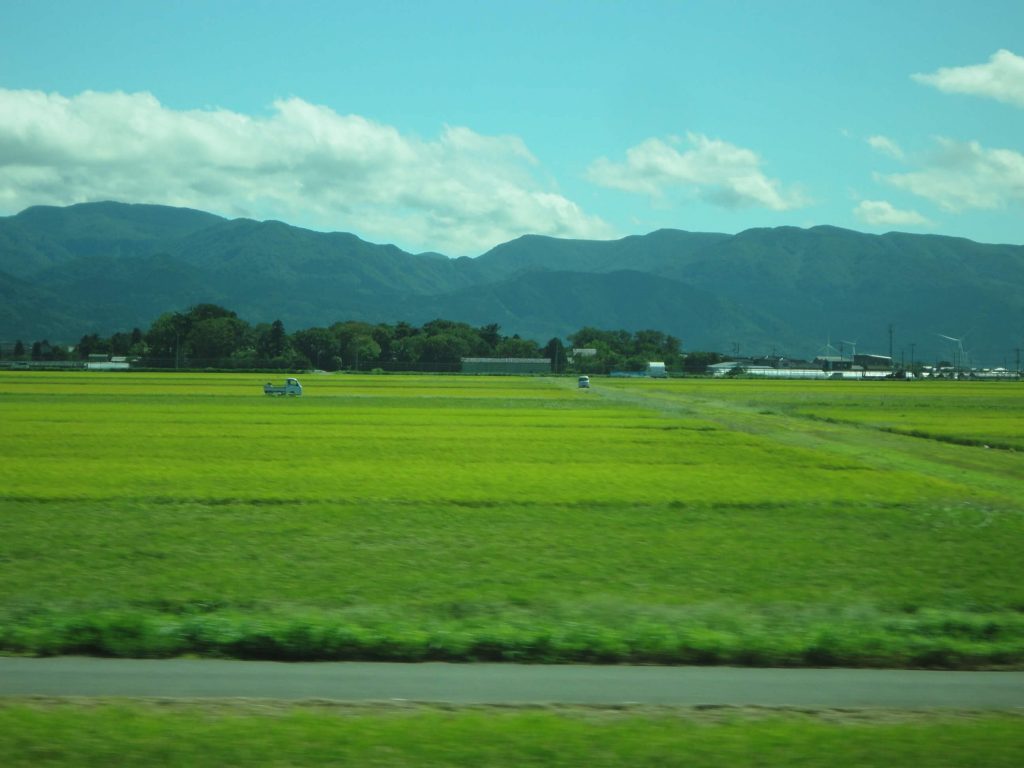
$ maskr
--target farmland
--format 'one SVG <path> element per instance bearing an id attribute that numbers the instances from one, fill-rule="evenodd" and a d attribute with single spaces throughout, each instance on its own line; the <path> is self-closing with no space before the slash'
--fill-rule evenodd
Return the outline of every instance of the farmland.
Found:
<path id="1" fill-rule="evenodd" d="M 1012 712 L 897 712 L 882 710 L 812 712 L 750 708 L 690 709 L 627 707 L 613 709 L 570 707 L 442 707 L 405 704 L 354 706 L 312 702 L 294 706 L 265 701 L 14 700 L 0 703 L 0 761 L 6 766 L 188 766 L 297 766 L 301 765 L 440 766 L 611 766 L 632 765 L 701 767 L 787 765 L 833 768 L 891 765 L 1018 767 L 1022 752 L 1021 714 Z"/>
<path id="2" fill-rule="evenodd" d="M 0 649 L 8 653 L 91 653 L 120 656 L 222 655 L 248 658 L 568 661 L 983 668 L 1024 666 L 1024 567 L 1021 563 L 1024 389 L 1015 384 L 951 382 L 787 382 L 596 379 L 593 391 L 579 392 L 569 379 L 365 375 L 306 377 L 303 399 L 264 398 L 258 376 L 217 374 L 108 374 L 0 373 Z"/>

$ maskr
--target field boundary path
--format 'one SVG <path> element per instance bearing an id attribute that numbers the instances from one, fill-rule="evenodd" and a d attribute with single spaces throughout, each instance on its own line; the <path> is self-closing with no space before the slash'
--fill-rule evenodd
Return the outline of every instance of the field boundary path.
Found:
<path id="1" fill-rule="evenodd" d="M 289 663 L 196 659 L 142 660 L 71 657 L 41 658 L 4 657 L 0 659 L 0 696 L 51 696 L 106 697 L 327 699 L 341 701 L 407 701 L 461 704 L 545 704 L 809 707 L 814 708 L 903 708 L 1011 709 L 1024 707 L 1024 672 L 957 672 L 912 670 L 802 669 L 421 663 L 413 664 L 336 662 L 328 663 Z"/>
<path id="2" fill-rule="evenodd" d="M 1013 453 L 1001 460 L 1006 476 L 995 475 L 992 471 L 993 453 L 976 446 L 967 446 L 945 441 L 878 429 L 869 425 L 828 421 L 801 414 L 748 403 L 719 399 L 700 393 L 688 393 L 682 398 L 653 389 L 626 390 L 614 387 L 604 387 L 596 391 L 601 398 L 652 410 L 666 417 L 698 418 L 714 423 L 728 430 L 759 435 L 779 443 L 851 456 L 860 462 L 883 469 L 901 469 L 940 479 L 947 478 L 952 470 L 965 483 L 969 477 L 976 478 L 976 485 L 995 489 L 1015 497 L 1022 477 L 1022 465 Z M 878 451 L 879 444 L 893 450 Z"/>

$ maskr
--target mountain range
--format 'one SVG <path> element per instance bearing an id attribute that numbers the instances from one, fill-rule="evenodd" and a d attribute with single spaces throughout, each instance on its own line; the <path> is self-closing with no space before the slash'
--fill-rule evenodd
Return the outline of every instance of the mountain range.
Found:
<path id="1" fill-rule="evenodd" d="M 159 314 L 205 302 L 223 305 L 253 323 L 281 319 L 289 331 L 351 319 L 419 324 L 438 317 L 481 325 L 498 322 L 503 331 L 544 342 L 589 325 L 605 329 L 657 329 L 682 338 L 684 349 L 811 357 L 829 347 L 887 354 L 920 360 L 951 359 L 957 338 L 975 364 L 1013 364 L 1016 350 L 1024 345 L 1024 246 L 984 244 L 960 238 L 892 233 L 876 236 L 829 226 L 758 228 L 732 235 L 666 229 L 612 241 L 567 240 L 526 234 L 474 258 L 450 259 L 438 253 L 411 254 L 394 246 L 369 243 L 352 234 L 315 232 L 276 221 L 232 220 L 201 211 L 163 206 L 101 202 L 60 207 L 38 206 L 0 220 L 0 340 L 75 341 L 83 335 L 146 328 Z"/>

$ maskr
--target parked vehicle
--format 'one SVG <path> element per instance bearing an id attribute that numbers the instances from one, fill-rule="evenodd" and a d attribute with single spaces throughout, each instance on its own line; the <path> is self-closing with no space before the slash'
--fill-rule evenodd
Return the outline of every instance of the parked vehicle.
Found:
<path id="1" fill-rule="evenodd" d="M 287 378 L 283 386 L 275 386 L 269 382 L 264 385 L 263 390 L 266 395 L 277 396 L 302 396 L 302 386 L 298 380 L 294 378 Z"/>
<path id="2" fill-rule="evenodd" d="M 653 378 L 668 378 L 665 362 L 648 362 L 647 376 Z"/>
<path id="3" fill-rule="evenodd" d="M 590 381 L 589 376 L 583 375 L 578 377 L 578 388 L 590 388 Z"/>

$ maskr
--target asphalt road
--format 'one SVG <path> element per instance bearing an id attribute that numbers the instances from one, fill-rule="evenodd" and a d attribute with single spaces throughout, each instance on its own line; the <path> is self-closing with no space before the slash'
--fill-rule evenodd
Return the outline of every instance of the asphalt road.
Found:
<path id="1" fill-rule="evenodd" d="M 968 672 L 828 669 L 759 669 L 720 667 L 679 667 L 565 666 L 485 664 L 288 663 L 182 659 L 162 660 L 134 660 L 67 657 L 37 659 L 0 657 L 0 696 L 24 695 L 201 698 L 245 697 L 287 699 L 329 699 L 348 702 L 402 700 L 462 704 L 521 703 L 787 706 L 814 708 L 921 708 L 1000 709 L 1024 707 L 1024 672 Z"/>

